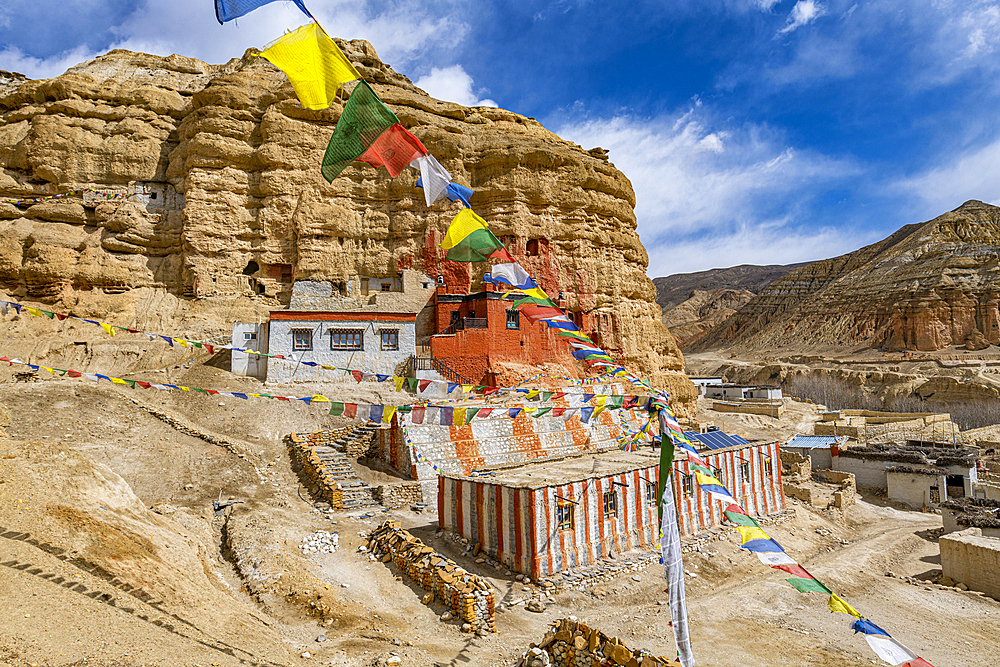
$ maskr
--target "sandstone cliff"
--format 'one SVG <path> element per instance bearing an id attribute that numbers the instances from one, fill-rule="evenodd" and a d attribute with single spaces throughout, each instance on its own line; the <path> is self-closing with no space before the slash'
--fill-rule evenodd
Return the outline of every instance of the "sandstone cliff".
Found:
<path id="1" fill-rule="evenodd" d="M 905 226 L 884 240 L 848 254 L 797 269 L 767 286 L 762 292 L 690 348 L 697 351 L 723 346 L 748 350 L 844 348 L 867 347 L 932 351 L 958 345 L 977 349 L 1000 343 L 1000 208 L 972 200 L 953 211 L 925 223 Z"/>
<path id="2" fill-rule="evenodd" d="M 219 66 L 175 55 L 166 58 L 118 50 L 77 66 L 55 79 L 20 81 L 7 76 L 0 92 L 0 197 L 37 197 L 85 187 L 134 193 L 126 199 L 107 201 L 88 195 L 21 206 L 0 203 L 0 283 L 14 295 L 92 314 L 115 313 L 119 320 L 173 322 L 221 334 L 230 321 L 286 306 L 295 280 L 329 280 L 345 294 L 364 277 L 392 276 L 412 267 L 477 289 L 486 266 L 445 262 L 437 246 L 456 210 L 440 202 L 428 211 L 413 172 L 394 179 L 365 165 L 351 168 L 329 185 L 320 177 L 319 164 L 342 105 L 318 112 L 302 109 L 283 73 L 250 53 Z M 473 206 L 549 293 L 564 291 L 569 310 L 609 316 L 609 327 L 599 340 L 625 363 L 670 389 L 682 414 L 693 406 L 694 391 L 682 374 L 683 358 L 660 319 L 653 286 L 646 276 L 647 256 L 635 231 L 634 194 L 628 179 L 610 164 L 602 149 L 587 151 L 554 135 L 534 120 L 502 109 L 465 107 L 433 99 L 381 61 L 367 41 L 339 43 L 379 95 L 459 181 L 474 188 Z"/>

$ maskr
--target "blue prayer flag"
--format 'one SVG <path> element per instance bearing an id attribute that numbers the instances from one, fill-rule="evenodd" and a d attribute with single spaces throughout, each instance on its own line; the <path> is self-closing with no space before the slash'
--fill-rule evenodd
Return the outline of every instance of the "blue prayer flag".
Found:
<path id="1" fill-rule="evenodd" d="M 254 10 L 276 0 L 215 0 L 215 8 L 218 21 L 222 24 L 228 21 L 238 18 L 247 14 Z M 309 17 L 314 18 L 306 8 L 302 0 L 291 0 L 297 6 Z"/>

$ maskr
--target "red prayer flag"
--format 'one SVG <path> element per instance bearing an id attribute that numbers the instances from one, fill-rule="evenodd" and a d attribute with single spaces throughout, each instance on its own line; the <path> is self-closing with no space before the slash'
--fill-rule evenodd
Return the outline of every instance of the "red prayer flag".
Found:
<path id="1" fill-rule="evenodd" d="M 213 346 L 206 343 L 205 345 L 204 343 L 205 350 L 206 348 L 210 355 L 214 355 L 214 348 Z"/>
<path id="2" fill-rule="evenodd" d="M 555 407 L 550 411 L 550 416 L 555 417 L 562 416 L 565 412 L 567 408 L 561 407 Z"/>
<path id="3" fill-rule="evenodd" d="M 220 393 L 216 390 L 214 390 L 208 389 L 210 390 L 205 390 L 210 394 L 218 394 Z"/>
<path id="4" fill-rule="evenodd" d="M 357 413 L 357 404 L 351 403 L 345 403 L 344 406 L 343 416 L 349 418 L 355 418 Z"/>
<path id="5" fill-rule="evenodd" d="M 64 321 L 68 316 L 68 315 L 61 313 L 55 313 L 56 317 L 61 321 Z"/>
<path id="6" fill-rule="evenodd" d="M 414 407 L 411 413 L 410 422 L 416 424 L 422 424 L 424 420 L 425 415 L 426 407 L 420 406 L 422 407 Z"/>
<path id="7" fill-rule="evenodd" d="M 483 419 L 487 418 L 492 412 L 495 408 L 481 408 L 477 414 L 477 417 Z"/>
<path id="8" fill-rule="evenodd" d="M 428 154 L 427 150 L 420 141 L 400 124 L 396 123 L 380 135 L 357 160 L 365 162 L 375 167 L 384 166 L 392 177 L 396 178 L 415 158 Z"/>
<path id="9" fill-rule="evenodd" d="M 536 323 L 546 318 L 559 316 L 563 316 L 563 312 L 559 308 L 548 306 L 542 306 L 530 304 L 524 304 L 520 306 L 520 312 L 524 314 L 531 322 Z"/>
<path id="10" fill-rule="evenodd" d="M 142 388 L 147 389 L 151 388 L 151 384 L 147 382 L 137 381 L 134 383 Z"/>
<path id="11" fill-rule="evenodd" d="M 423 380 L 419 380 L 418 385 L 418 392 L 422 392 L 430 385 L 432 381 L 424 379 Z M 415 423 L 420 423 L 419 421 Z"/>
<path id="12" fill-rule="evenodd" d="M 812 575 L 800 565 L 796 564 L 784 564 L 780 565 L 773 565 L 770 567 L 782 570 L 796 577 L 806 579 L 814 579 L 816 578 Z"/>
<path id="13" fill-rule="evenodd" d="M 933 665 L 922 658 L 919 657 L 915 660 L 911 661 L 897 667 L 934 667 Z"/>
<path id="14" fill-rule="evenodd" d="M 67 373 L 70 377 L 74 377 L 74 378 L 78 377 L 82 377 L 82 375 L 80 372 L 73 370 L 68 370 Z"/>
<path id="15" fill-rule="evenodd" d="M 565 392 L 556 392 L 552 395 L 551 400 L 556 400 L 561 399 L 565 397 Z"/>
<path id="16" fill-rule="evenodd" d="M 355 378 L 357 382 L 361 383 L 363 376 L 363 372 L 359 370 L 352 370 L 351 375 Z"/>

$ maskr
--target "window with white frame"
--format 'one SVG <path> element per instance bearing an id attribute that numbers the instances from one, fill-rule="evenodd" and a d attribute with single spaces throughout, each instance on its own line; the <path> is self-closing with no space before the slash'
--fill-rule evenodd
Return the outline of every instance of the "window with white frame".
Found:
<path id="1" fill-rule="evenodd" d="M 292 329 L 293 346 L 293 350 L 298 351 L 307 351 L 312 350 L 312 335 L 313 333 L 311 329 Z"/>
<path id="2" fill-rule="evenodd" d="M 603 509 L 605 518 L 613 518 L 617 516 L 618 510 L 618 495 L 614 489 L 603 493 Z"/>
<path id="3" fill-rule="evenodd" d="M 352 351 L 363 351 L 364 329 L 330 329 L 331 343 L 331 350 Z"/>
<path id="4" fill-rule="evenodd" d="M 381 350 L 399 350 L 399 329 L 380 329 L 381 345 Z"/>
<path id="5" fill-rule="evenodd" d="M 741 469 L 741 475 L 744 482 L 751 482 L 751 475 L 750 464 L 748 461 L 742 463 L 740 467 Z"/>
<path id="6" fill-rule="evenodd" d="M 685 475 L 687 474 L 681 476 L 682 486 L 682 493 L 683 497 L 692 497 L 694 490 L 694 477 L 691 475 Z"/>
<path id="7" fill-rule="evenodd" d="M 559 530 L 572 530 L 574 527 L 574 508 L 573 504 L 566 502 L 557 502 L 556 517 Z"/>
<path id="8" fill-rule="evenodd" d="M 657 485 L 646 483 L 646 499 L 647 503 L 655 505 L 657 504 Z"/>

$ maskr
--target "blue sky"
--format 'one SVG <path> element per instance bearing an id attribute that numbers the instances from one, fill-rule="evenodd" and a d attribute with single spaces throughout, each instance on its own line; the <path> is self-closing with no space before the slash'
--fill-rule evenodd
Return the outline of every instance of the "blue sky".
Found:
<path id="1" fill-rule="evenodd" d="M 500 3 L 483 0 L 305 0 L 333 36 L 368 39 L 386 62 L 438 97 L 466 104 L 491 103 L 538 119 L 555 132 L 588 148 L 601 145 L 635 185 L 639 233 L 649 252 L 651 277 L 742 264 L 788 263 L 836 256 L 887 236 L 904 224 L 930 219 L 973 198 L 1000 204 L 1000 0 L 670 0 L 610 3 L 605 0 Z M 0 67 L 36 77 L 55 76 L 75 63 L 115 47 L 222 62 L 306 22 L 292 3 L 276 2 L 224 27 L 215 22 L 212 0 L 7 0 L 0 9 Z"/>

